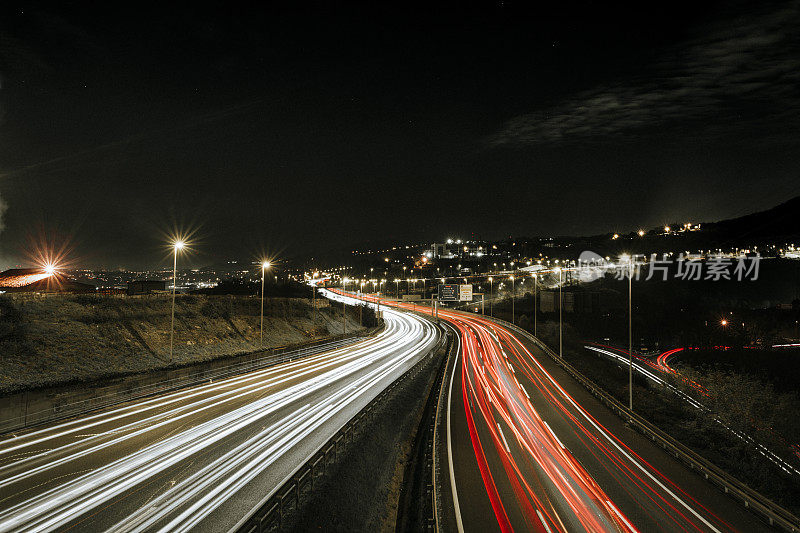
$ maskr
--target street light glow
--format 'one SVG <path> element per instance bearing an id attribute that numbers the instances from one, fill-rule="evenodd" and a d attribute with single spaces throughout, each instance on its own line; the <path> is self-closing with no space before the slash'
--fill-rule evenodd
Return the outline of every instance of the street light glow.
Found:
<path id="1" fill-rule="evenodd" d="M 184 248 L 185 246 L 185 242 L 181 240 L 177 240 L 173 245 L 176 250 L 180 250 Z"/>
<path id="2" fill-rule="evenodd" d="M 270 267 L 270 261 L 264 261 L 262 264 L 262 269 L 266 269 Z"/>

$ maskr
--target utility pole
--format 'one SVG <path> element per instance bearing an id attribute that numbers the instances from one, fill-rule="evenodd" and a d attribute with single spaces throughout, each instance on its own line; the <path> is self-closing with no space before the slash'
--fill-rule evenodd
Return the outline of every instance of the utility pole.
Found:
<path id="1" fill-rule="evenodd" d="M 345 300 L 342 301 L 343 307 L 342 317 L 343 319 L 343 333 L 346 334 L 346 307 Z"/>

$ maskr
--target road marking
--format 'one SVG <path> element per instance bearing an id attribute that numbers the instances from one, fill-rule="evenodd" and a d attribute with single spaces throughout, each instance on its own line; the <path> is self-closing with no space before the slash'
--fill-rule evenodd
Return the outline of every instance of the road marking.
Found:
<path id="1" fill-rule="evenodd" d="M 637 531 L 637 529 L 625 518 L 611 501 L 607 500 L 606 502 L 611 508 L 614 512 L 625 524 L 631 531 Z"/>
<path id="2" fill-rule="evenodd" d="M 497 427 L 504 444 L 506 450 L 510 455 L 510 449 L 504 435 L 499 423 L 497 423 Z"/>
<path id="3" fill-rule="evenodd" d="M 544 519 L 542 513 L 538 510 L 540 509 L 536 509 L 536 512 L 539 518 L 547 533 L 552 533 L 551 529 L 549 527 Z"/>
<path id="4" fill-rule="evenodd" d="M 461 345 L 459 341 L 458 350 L 451 375 L 448 394 L 447 423 L 447 440 L 448 458 L 451 486 L 451 490 L 453 498 L 457 529 L 459 533 L 463 533 L 464 529 L 460 512 L 460 508 L 457 493 L 452 455 L 451 430 L 451 415 L 452 391 L 455 372 L 458 367 L 458 362 L 461 355 Z M 455 339 L 459 339 L 458 334 Z"/>
<path id="5" fill-rule="evenodd" d="M 561 448 L 566 450 L 566 448 L 560 440 L 552 429 L 547 422 L 543 420 L 543 422 L 549 431 L 555 439 L 560 446 Z"/>
<path id="6" fill-rule="evenodd" d="M 523 392 L 528 400 L 530 400 L 530 398 L 526 390 L 523 385 L 520 384 L 520 388 Z"/>
<path id="7" fill-rule="evenodd" d="M 622 455 L 657 485 L 667 494 L 680 504 L 710 529 L 717 533 L 722 533 L 709 522 L 692 507 L 666 486 L 649 471 L 629 454 L 604 430 L 599 427 L 589 415 L 544 368 L 534 356 L 532 360 L 540 370 L 560 393 L 581 415 L 600 434 Z"/>

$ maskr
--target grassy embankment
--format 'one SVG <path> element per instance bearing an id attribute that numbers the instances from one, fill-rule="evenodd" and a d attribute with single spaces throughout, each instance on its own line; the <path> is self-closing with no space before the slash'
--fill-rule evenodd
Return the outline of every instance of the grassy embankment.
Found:
<path id="1" fill-rule="evenodd" d="M 260 299 L 247 296 L 206 296 L 182 295 L 177 298 L 175 314 L 175 338 L 173 361 L 169 360 L 171 298 L 166 295 L 138 297 L 106 297 L 90 295 L 2 295 L 0 299 L 0 395 L 31 388 L 94 380 L 255 351 L 259 346 Z M 264 305 L 264 348 L 298 343 L 329 335 L 340 334 L 343 328 L 340 308 L 322 308 L 315 315 L 309 300 L 297 298 L 269 298 Z M 358 329 L 358 310 L 351 308 L 348 314 L 348 332 Z"/>

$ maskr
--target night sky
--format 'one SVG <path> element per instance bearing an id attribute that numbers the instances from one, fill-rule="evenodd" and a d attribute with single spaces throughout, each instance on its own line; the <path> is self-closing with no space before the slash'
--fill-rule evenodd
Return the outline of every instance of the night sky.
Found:
<path id="1" fill-rule="evenodd" d="M 163 243 L 171 229 L 194 230 L 196 264 L 275 253 L 283 257 L 371 241 L 430 242 L 447 238 L 593 234 L 684 221 L 716 220 L 768 208 L 800 193 L 800 8 L 798 2 L 640 2 L 628 8 L 610 3 L 510 2 L 448 3 L 428 2 L 313 3 L 191 4 L 92 3 L 55 6 L 7 2 L 0 9 L 0 197 L 4 210 L 0 246 L 0 268 L 25 262 L 38 241 L 67 247 L 75 264 L 116 268 L 166 265 Z"/>

